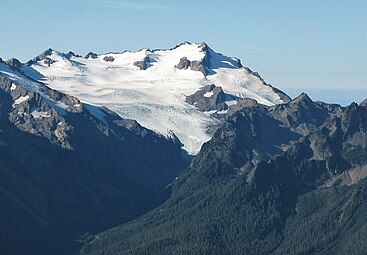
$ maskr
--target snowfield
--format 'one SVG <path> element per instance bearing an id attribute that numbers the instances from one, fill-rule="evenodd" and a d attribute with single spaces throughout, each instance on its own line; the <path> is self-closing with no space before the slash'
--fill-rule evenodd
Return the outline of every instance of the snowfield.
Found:
<path id="1" fill-rule="evenodd" d="M 28 100 L 29 99 L 29 95 L 25 95 L 27 96 L 22 96 L 15 100 L 13 104 L 13 107 L 15 107 L 20 104 Z"/>
<path id="2" fill-rule="evenodd" d="M 94 105 L 105 106 L 114 111 L 122 117 L 137 120 L 141 125 L 164 135 L 169 136 L 174 133 L 184 145 L 184 149 L 190 154 L 194 155 L 199 151 L 202 144 L 211 138 L 211 134 L 207 131 L 209 126 L 218 125 L 219 121 L 207 114 L 200 112 L 193 106 L 185 103 L 186 96 L 193 94 L 203 86 L 213 84 L 222 87 L 224 92 L 241 98 L 252 98 L 263 104 L 270 105 L 283 103 L 282 99 L 275 93 L 271 87 L 265 84 L 257 77 L 251 74 L 248 69 L 241 66 L 236 58 L 227 57 L 215 52 L 208 47 L 203 51 L 203 44 L 183 43 L 170 50 L 151 50 L 145 49 L 135 52 L 110 53 L 99 55 L 96 59 L 77 56 L 69 57 L 62 53 L 54 51 L 47 57 L 53 61 L 47 63 L 43 60 L 36 61 L 29 66 L 23 66 L 22 71 L 28 76 L 45 83 L 52 88 L 76 97 L 83 102 Z M 206 67 L 207 72 L 205 76 L 202 72 L 189 69 L 179 69 L 175 67 L 184 56 L 190 61 L 203 61 L 206 56 L 209 60 L 210 65 Z M 146 70 L 142 70 L 133 63 L 141 61 L 148 59 Z M 210 92 L 204 96 L 211 96 Z"/>

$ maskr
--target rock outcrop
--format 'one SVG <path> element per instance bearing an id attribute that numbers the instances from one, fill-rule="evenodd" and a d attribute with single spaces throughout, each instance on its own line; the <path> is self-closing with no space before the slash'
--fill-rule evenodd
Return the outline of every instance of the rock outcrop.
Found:
<path id="1" fill-rule="evenodd" d="M 150 63 L 151 62 L 149 57 L 145 57 L 142 61 L 138 61 L 134 62 L 134 65 L 140 68 L 140 70 L 146 70 L 148 67 Z"/>
<path id="2" fill-rule="evenodd" d="M 360 104 L 360 106 L 367 106 L 367 99 L 363 100 Z"/>
<path id="3" fill-rule="evenodd" d="M 213 84 L 212 85 L 208 85 L 202 88 L 198 91 L 193 94 L 186 97 L 186 102 L 196 107 L 198 110 L 203 112 L 207 111 L 220 110 L 218 111 L 225 110 L 229 107 L 225 103 L 226 99 L 226 96 L 221 87 L 218 87 Z"/>
<path id="4" fill-rule="evenodd" d="M 175 67 L 178 69 L 186 69 L 190 68 L 191 70 L 198 71 L 202 72 L 205 76 L 207 74 L 205 66 L 202 62 L 198 61 L 191 61 L 186 58 L 188 57 L 182 57 L 179 62 Z"/>
<path id="5" fill-rule="evenodd" d="M 16 70 L 20 70 L 21 66 L 22 66 L 21 62 L 17 59 L 16 58 L 13 58 L 9 59 L 7 62 L 6 60 L 6 64 L 10 66 L 12 68 Z"/>
<path id="6" fill-rule="evenodd" d="M 109 62 L 113 62 L 115 60 L 114 57 L 110 56 L 105 56 L 103 59 L 104 61 Z"/>
<path id="7" fill-rule="evenodd" d="M 86 54 L 85 58 L 87 59 L 91 58 L 92 59 L 97 59 L 98 57 L 98 55 L 97 54 L 93 52 L 90 52 Z"/>

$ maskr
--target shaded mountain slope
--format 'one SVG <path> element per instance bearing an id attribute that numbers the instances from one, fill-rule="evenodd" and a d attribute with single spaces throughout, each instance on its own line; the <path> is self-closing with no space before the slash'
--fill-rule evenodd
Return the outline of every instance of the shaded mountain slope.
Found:
<path id="1" fill-rule="evenodd" d="M 82 103 L 77 99 L 53 90 L 24 76 L 11 66 L 0 62 L 0 173 L 1 177 L 0 200 L 1 215 L 0 224 L 2 230 L 0 246 L 2 252 L 12 254 L 69 254 L 75 247 L 78 236 L 86 232 L 96 232 L 132 219 L 140 215 L 162 202 L 161 192 L 176 176 L 185 163 L 181 157 L 181 143 L 174 137 L 166 138 L 142 127 L 135 121 L 123 119 L 106 109 Z"/>
<path id="2" fill-rule="evenodd" d="M 82 249 L 81 254 L 290 254 L 321 254 L 325 253 L 348 254 L 352 251 L 356 254 L 363 254 L 367 251 L 363 241 L 366 230 L 367 222 L 364 213 L 366 209 L 366 180 L 359 180 L 358 184 L 344 186 L 337 183 L 330 184 L 330 180 L 356 167 L 364 167 L 367 163 L 367 148 L 366 143 L 356 138 L 366 135 L 366 108 L 353 104 L 346 108 L 315 104 L 303 95 L 308 111 L 287 111 L 289 118 L 279 118 L 280 114 L 261 106 L 245 108 L 232 116 L 215 134 L 213 139 L 205 145 L 189 167 L 172 185 L 172 197 L 160 207 L 132 222 L 99 234 Z M 329 109 L 320 121 L 311 117 L 314 110 L 323 111 Z M 289 143 L 284 152 L 268 149 L 275 148 L 284 141 Z M 298 129 L 301 122 L 308 124 L 307 120 L 312 120 L 312 129 Z M 251 166 L 248 161 L 256 157 L 261 158 Z M 292 109 L 297 101 L 281 107 Z M 271 121 L 270 115 L 278 116 L 278 122 Z M 249 121 L 244 121 L 249 116 L 254 117 Z M 269 132 L 267 139 L 261 138 Z M 268 155 L 264 159 L 257 155 Z M 307 135 L 300 136 L 308 130 Z M 300 122 L 286 121 L 290 119 Z"/>

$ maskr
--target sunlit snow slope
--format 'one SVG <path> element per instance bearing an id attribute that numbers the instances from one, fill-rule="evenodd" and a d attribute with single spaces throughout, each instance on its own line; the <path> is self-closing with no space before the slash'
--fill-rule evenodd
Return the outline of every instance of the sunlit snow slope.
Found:
<path id="1" fill-rule="evenodd" d="M 212 137 L 207 131 L 208 126 L 219 124 L 217 120 L 197 110 L 194 106 L 185 103 L 185 97 L 194 93 L 204 86 L 211 84 L 222 87 L 224 92 L 241 98 L 250 97 L 263 104 L 269 105 L 283 103 L 280 93 L 264 82 L 247 68 L 243 67 L 238 59 L 227 57 L 213 51 L 205 43 L 199 44 L 183 43 L 170 50 L 151 50 L 145 49 L 135 52 L 110 53 L 87 58 L 50 50 L 42 57 L 29 62 L 28 66 L 21 67 L 23 72 L 34 79 L 42 81 L 52 88 L 77 97 L 80 101 L 107 107 L 123 117 L 137 120 L 141 125 L 168 136 L 173 132 L 184 145 L 184 149 L 191 154 L 196 154 L 203 143 Z M 180 69 L 176 67 L 184 56 L 190 61 L 199 61 L 205 68 L 205 72 L 192 70 L 190 67 L 186 69 Z M 144 68 L 138 67 L 137 62 L 146 63 Z"/>

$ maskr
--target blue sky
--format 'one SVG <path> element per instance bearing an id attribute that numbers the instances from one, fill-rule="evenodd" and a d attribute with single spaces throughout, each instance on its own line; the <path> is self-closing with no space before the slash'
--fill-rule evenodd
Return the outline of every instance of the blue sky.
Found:
<path id="1" fill-rule="evenodd" d="M 135 50 L 145 47 L 154 48 L 169 48 L 183 41 L 207 42 L 211 48 L 227 55 L 239 57 L 243 64 L 260 73 L 266 81 L 294 96 L 305 90 L 315 99 L 346 104 L 353 100 L 358 102 L 367 96 L 367 1 L 315 1 L 311 0 L 275 1 L 201 1 L 164 1 L 86 0 L 13 0 L 0 2 L 0 55 L 4 60 L 14 56 L 25 62 L 49 47 L 62 51 L 73 51 L 82 55 L 90 51 L 101 53 L 110 51 Z"/>

